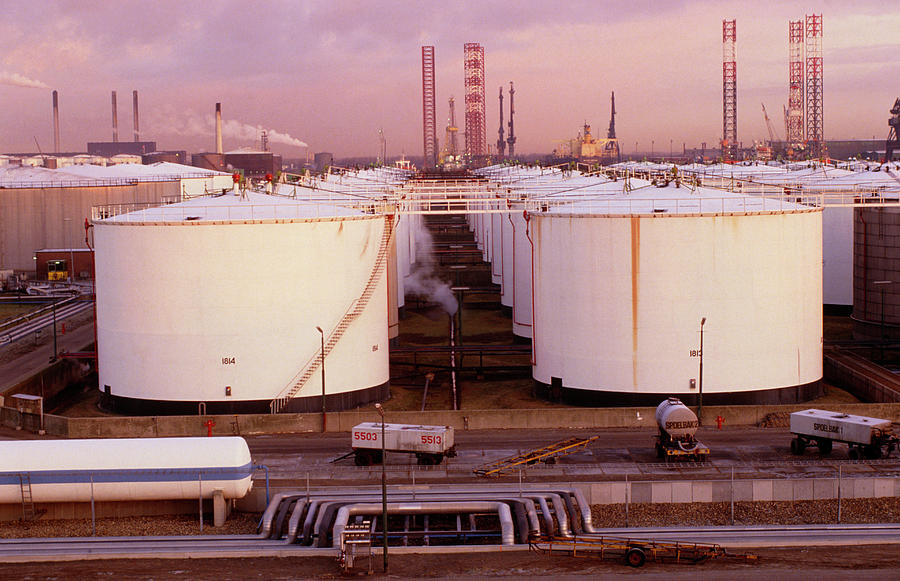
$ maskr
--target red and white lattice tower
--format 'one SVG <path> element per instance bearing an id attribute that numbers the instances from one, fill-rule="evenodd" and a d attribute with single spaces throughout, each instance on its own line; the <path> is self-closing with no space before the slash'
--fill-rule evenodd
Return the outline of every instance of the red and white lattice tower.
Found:
<path id="1" fill-rule="evenodd" d="M 464 48 L 465 78 L 465 138 L 466 154 L 472 158 L 486 156 L 485 91 L 484 47 L 477 43 L 465 43 Z"/>
<path id="2" fill-rule="evenodd" d="M 795 147 L 802 145 L 804 138 L 804 67 L 803 56 L 804 24 L 803 20 L 789 21 L 789 96 L 786 120 L 787 140 L 788 145 Z"/>
<path id="3" fill-rule="evenodd" d="M 823 34 L 822 21 L 822 15 L 807 15 L 805 20 L 806 90 L 806 138 L 810 156 L 815 158 L 827 155 L 824 140 L 823 98 L 823 74 L 822 41 Z"/>
<path id="4" fill-rule="evenodd" d="M 434 46 L 422 46 L 422 78 L 423 112 L 424 168 L 434 168 L 437 163 L 437 128 L 436 111 Z"/>
<path id="5" fill-rule="evenodd" d="M 727 161 L 736 160 L 738 153 L 737 126 L 737 77 L 736 54 L 736 20 L 723 20 L 723 133 L 722 146 L 723 158 Z"/>

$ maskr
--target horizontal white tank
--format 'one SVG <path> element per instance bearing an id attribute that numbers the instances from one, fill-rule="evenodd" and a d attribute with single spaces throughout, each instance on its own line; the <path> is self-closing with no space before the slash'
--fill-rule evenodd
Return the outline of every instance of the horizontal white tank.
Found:
<path id="1" fill-rule="evenodd" d="M 138 501 L 210 498 L 215 490 L 221 489 L 226 499 L 242 498 L 250 491 L 252 467 L 250 451 L 245 440 L 239 437 L 211 437 L 207 438 L 161 438 L 0 441 L 0 504 L 22 503 L 22 479 L 30 483 L 33 502 L 89 502 L 92 497 L 97 501 Z"/>
<path id="2" fill-rule="evenodd" d="M 327 406 L 335 411 L 386 397 L 388 380 L 387 264 L 373 280 L 373 292 L 366 303 L 359 302 L 375 269 L 387 222 L 384 216 L 331 208 L 332 215 L 324 215 L 327 208 L 252 193 L 249 201 L 230 195 L 95 221 L 99 385 L 114 410 L 132 413 L 197 413 L 201 402 L 209 413 L 268 413 L 270 401 L 284 394 L 304 368 L 319 357 L 322 328 L 327 343 L 346 315 L 359 310 L 325 358 Z M 318 366 L 288 406 L 287 411 L 321 411 L 322 379 Z M 172 220 L 174 213 L 183 214 L 184 219 Z"/>
<path id="3" fill-rule="evenodd" d="M 575 403 L 602 405 L 656 404 L 661 396 L 673 395 L 694 404 L 701 383 L 706 403 L 778 402 L 803 400 L 819 393 L 822 376 L 822 210 L 713 192 L 677 190 L 670 186 L 570 207 L 555 207 L 530 214 L 534 245 L 534 377 L 539 387 Z M 704 318 L 703 378 L 699 376 L 701 322 Z"/>

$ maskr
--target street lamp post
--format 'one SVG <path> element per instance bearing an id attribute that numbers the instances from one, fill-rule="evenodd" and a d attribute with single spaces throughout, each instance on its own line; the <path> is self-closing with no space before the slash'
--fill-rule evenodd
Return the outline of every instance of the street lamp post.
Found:
<path id="1" fill-rule="evenodd" d="M 316 326 L 316 330 L 320 333 L 321 343 L 321 358 L 320 362 L 321 372 L 322 396 L 322 432 L 326 433 L 326 400 L 325 367 L 324 335 L 322 327 Z"/>
<path id="2" fill-rule="evenodd" d="M 383 569 L 384 573 L 388 573 L 388 547 L 387 524 L 388 515 L 387 508 L 386 475 L 385 425 L 384 412 L 383 406 L 379 403 L 375 403 L 375 407 L 381 417 L 381 437 L 382 459 L 382 476 L 381 480 L 382 488 L 382 526 L 383 548 Z"/>
<path id="3" fill-rule="evenodd" d="M 699 383 L 698 406 L 698 426 L 702 425 L 703 386 L 703 328 L 706 321 L 706 317 L 702 317 L 700 324 L 700 342 L 699 365 Z"/>

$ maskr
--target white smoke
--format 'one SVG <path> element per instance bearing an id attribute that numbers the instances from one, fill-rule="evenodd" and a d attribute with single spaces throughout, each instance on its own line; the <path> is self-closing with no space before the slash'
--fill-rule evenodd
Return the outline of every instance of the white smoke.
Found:
<path id="1" fill-rule="evenodd" d="M 42 82 L 25 77 L 17 73 L 9 73 L 4 71 L 0 71 L 0 84 L 8 85 L 31 88 L 48 89 L 48 85 Z"/>
<path id="2" fill-rule="evenodd" d="M 415 237 L 417 260 L 410 273 L 404 280 L 404 284 L 406 291 L 425 297 L 434 302 L 439 303 L 450 316 L 454 315 L 458 309 L 458 303 L 448 283 L 436 277 L 431 266 L 433 257 L 433 243 L 431 235 L 425 226 L 423 220 L 416 220 L 413 232 Z"/>
<path id="3" fill-rule="evenodd" d="M 168 114 L 158 119 L 154 117 L 153 121 L 157 131 L 186 137 L 207 136 L 211 137 L 215 135 L 215 116 L 212 114 L 205 116 L 190 113 L 186 116 Z M 267 129 L 260 125 L 254 126 L 232 119 L 222 119 L 222 130 L 223 138 L 234 139 L 243 142 L 256 142 L 263 131 L 266 131 L 269 143 L 274 143 L 302 148 L 309 147 L 307 143 L 288 134 L 271 129 Z"/>

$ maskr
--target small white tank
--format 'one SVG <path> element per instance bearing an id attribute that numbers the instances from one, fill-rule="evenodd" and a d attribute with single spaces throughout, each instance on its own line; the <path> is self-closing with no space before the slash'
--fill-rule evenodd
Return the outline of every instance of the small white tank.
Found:
<path id="1" fill-rule="evenodd" d="M 679 440 L 688 437 L 692 437 L 696 432 L 699 426 L 697 417 L 692 410 L 682 403 L 680 399 L 674 397 L 670 397 L 664 401 L 657 407 L 655 415 L 657 423 L 661 430 L 665 431 L 672 439 Z"/>

